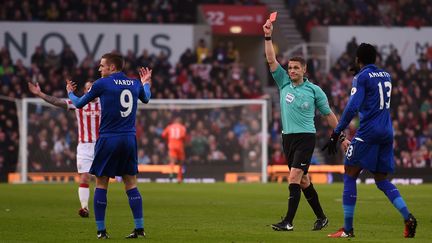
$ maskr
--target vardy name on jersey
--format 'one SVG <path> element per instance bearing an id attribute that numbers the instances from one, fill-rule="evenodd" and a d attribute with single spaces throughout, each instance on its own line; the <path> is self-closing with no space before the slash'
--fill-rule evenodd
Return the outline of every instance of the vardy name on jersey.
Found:
<path id="1" fill-rule="evenodd" d="M 129 85 L 134 85 L 134 80 L 122 80 L 114 79 L 114 83 L 117 85 L 126 85 L 131 86 Z"/>

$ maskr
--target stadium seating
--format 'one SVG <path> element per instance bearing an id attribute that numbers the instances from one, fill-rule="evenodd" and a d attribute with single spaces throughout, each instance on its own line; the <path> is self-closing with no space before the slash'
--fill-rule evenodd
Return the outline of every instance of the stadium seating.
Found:
<path id="1" fill-rule="evenodd" d="M 178 63 L 168 63 L 160 54 L 139 55 L 127 60 L 128 74 L 136 75 L 132 67 L 144 65 L 153 67 L 155 76 L 152 91 L 155 98 L 206 98 L 255 98 L 264 96 L 262 84 L 263 80 L 254 73 L 254 67 L 245 67 L 234 58 L 226 58 L 221 61 L 209 59 L 199 63 L 196 57 L 196 50 L 185 50 Z M 402 69 L 397 52 L 380 60 L 380 64 L 392 73 L 393 79 L 392 109 L 395 131 L 395 154 L 397 166 L 411 168 L 432 167 L 431 159 L 432 153 L 432 82 L 432 46 L 428 51 L 419 57 L 419 61 L 406 69 Z M 81 63 L 75 62 L 66 71 L 64 59 L 52 53 L 45 53 L 35 50 L 32 56 L 32 66 L 25 66 L 18 60 L 11 60 L 8 48 L 0 47 L 0 94 L 2 98 L 0 104 L 0 180 L 5 180 L 8 172 L 16 170 L 19 137 L 16 105 L 12 100 L 30 96 L 25 83 L 33 77 L 37 76 L 43 90 L 58 97 L 66 97 L 63 80 L 65 75 L 71 75 L 81 87 L 85 81 L 97 79 L 99 74 L 95 68 L 97 60 L 87 59 Z M 12 0 L 7 0 L 0 13 L 0 20 L 27 21 L 136 22 L 181 23 L 196 23 L 196 1 L 166 1 L 166 5 L 156 6 L 146 3 L 137 7 L 134 0 L 131 5 L 118 0 L 97 9 L 90 1 L 80 1 L 76 4 L 69 4 L 65 1 L 23 1 L 22 4 Z M 292 12 L 292 16 L 298 21 L 300 28 L 305 28 L 301 23 L 307 23 L 313 14 L 321 25 L 363 25 L 430 26 L 432 13 L 427 13 L 432 9 L 423 6 L 427 1 L 355 1 L 343 1 L 341 9 L 328 1 L 286 1 Z M 321 86 L 330 99 L 331 106 L 339 116 L 348 99 L 352 75 L 347 71 L 351 53 L 344 53 L 331 68 L 329 73 L 312 73 L 314 82 Z M 52 134 L 56 127 L 62 127 L 59 121 L 49 122 L 52 114 L 33 114 L 35 120 L 40 120 L 30 135 L 33 145 L 46 144 L 48 148 L 53 148 L 55 144 L 65 143 Z M 163 141 L 156 139 L 155 129 L 159 127 L 142 126 L 149 121 L 137 120 L 138 145 L 153 164 L 165 164 L 167 159 L 166 154 L 161 150 L 149 149 L 149 141 L 142 139 L 141 134 L 149 134 L 152 141 L 152 148 L 163 148 Z M 271 163 L 283 163 L 283 157 L 276 152 L 280 150 L 280 114 L 273 110 L 269 128 L 270 138 L 269 142 Z M 75 161 L 73 149 L 76 145 L 76 123 L 66 122 L 67 131 L 60 131 L 71 135 L 66 148 L 57 159 L 52 149 L 47 151 L 47 160 Z M 321 120 L 317 118 L 317 147 L 321 147 L 329 135 L 330 130 Z M 210 147 L 207 135 L 203 141 L 204 155 L 211 148 L 219 151 L 223 150 L 224 144 Z M 389 18 L 352 18 L 360 11 L 366 16 L 377 15 Z M 36 161 L 30 171 L 37 172 L 44 165 L 44 161 Z M 112 8 L 119 8 L 121 15 L 107 16 L 104 11 L 111 12 Z M 224 1 L 242 4 L 259 4 L 259 1 Z M 244 146 L 242 138 L 236 137 L 236 146 Z M 355 122 L 349 130 L 348 137 L 352 137 L 355 127 Z M 62 167 L 73 171 L 74 164 L 70 163 Z M 209 162 L 207 156 L 198 156 L 198 160 Z M 404 9 L 404 14 L 386 14 L 390 8 L 392 12 L 399 13 Z M 325 156 L 321 163 L 335 161 Z M 234 127 L 235 121 L 229 120 L 229 127 Z M 329 18 L 327 13 L 333 13 L 334 18 Z M 157 117 L 165 121 L 168 117 Z M 172 10 L 175 6 L 176 13 Z M 216 1 L 204 1 L 210 3 Z"/>
<path id="2" fill-rule="evenodd" d="M 353 0 L 332 2 L 334 1 L 307 1 L 285 0 L 293 18 L 295 19 L 297 27 L 305 39 L 307 39 L 313 26 L 344 26 L 348 25 L 371 26 L 410 26 L 418 28 L 432 25 L 432 9 L 428 7 L 429 1 L 392 1 L 388 0 L 380 1 L 355 1 Z"/>
<path id="3" fill-rule="evenodd" d="M 432 143 L 429 134 L 431 117 L 430 98 L 430 82 L 425 81 L 431 74 L 430 65 L 414 65 L 406 72 L 390 58 L 381 61 L 393 73 L 396 90 L 392 99 L 392 104 L 399 108 L 391 110 L 395 121 L 395 133 L 397 166 L 405 167 L 430 167 L 430 148 Z M 193 64 L 183 68 L 181 63 L 175 67 L 174 76 L 161 72 L 155 80 L 153 91 L 157 98 L 245 98 L 258 97 L 264 93 L 260 86 L 261 81 L 254 75 L 246 74 L 246 67 L 240 73 L 245 73 L 240 80 L 234 83 L 228 75 L 234 64 L 229 64 L 218 65 L 219 74 L 214 72 L 214 64 Z M 337 64 L 333 66 L 330 72 L 316 81 L 332 99 L 330 101 L 335 113 L 340 114 L 347 101 L 350 84 L 350 74 L 346 72 L 347 66 L 346 55 L 342 55 Z M 1 70 L 11 70 L 13 71 L 0 73 L 2 84 L 1 95 L 13 98 L 30 96 L 27 90 L 25 81 L 30 79 L 31 69 L 17 62 L 13 65 L 3 62 Z M 8 156 L 7 161 L 17 158 L 18 143 L 11 138 L 18 137 L 18 129 L 14 102 L 2 102 L 0 109 L 4 111 L 5 116 L 0 118 L 1 125 L 11 129 L 1 129 L 4 136 L 3 143 L 9 144 L 1 147 L 11 149 L 13 153 L 1 153 Z M 65 97 L 65 93 L 61 78 L 60 72 L 53 67 L 41 67 L 41 89 L 61 97 Z M 74 80 L 85 80 L 98 78 L 96 72 L 81 64 L 76 67 Z M 150 150 L 139 140 L 139 147 L 144 149 L 147 156 L 156 163 L 165 163 L 167 157 L 160 152 Z M 319 120 L 317 126 L 318 146 L 323 143 L 322 139 L 328 136 L 326 127 Z M 270 132 L 274 136 L 271 140 L 271 150 L 272 154 L 280 148 L 277 133 Z M 170 90 L 165 88 L 172 78 L 185 88 L 177 89 Z M 148 121 L 137 121 L 138 130 L 146 134 L 151 134 L 150 127 L 140 126 Z M 279 117 L 274 113 L 271 129 L 280 130 Z M 54 129 L 48 129 L 45 139 L 50 148 L 58 141 L 48 139 Z M 40 137 L 36 131 L 40 132 L 44 129 L 34 129 L 35 144 L 41 144 Z M 207 74 L 198 76 L 197 72 L 202 65 L 206 65 Z M 216 77 L 220 74 L 227 78 L 220 79 L 210 85 L 207 80 Z M 65 151 L 62 155 L 64 159 L 74 160 L 74 155 L 69 155 L 69 151 Z M 249 92 L 245 93 L 242 87 L 246 85 L 253 88 L 253 95 Z M 151 55 L 150 62 L 156 62 L 150 65 L 157 66 L 157 57 Z M 75 123 L 68 125 L 70 131 L 75 131 Z M 405 79 L 418 80 L 415 84 L 406 82 Z M 7 58 L 7 50 L 3 49 L 2 55 Z M 42 120 L 43 114 L 33 114 Z M 74 148 L 73 138 L 69 148 Z M 29 171 L 37 171 L 37 165 Z M 204 146 L 209 148 L 208 140 Z M 234 84 L 233 88 L 224 88 Z M 355 127 L 351 127 L 350 132 L 354 131 Z M 218 145 L 219 150 L 224 145 Z M 408 109 L 411 105 L 416 108 Z M 162 144 L 163 140 L 156 140 Z M 155 138 L 156 134 L 149 137 Z M 331 161 L 329 158 L 324 161 Z M 50 124 L 48 122 L 40 124 Z M 12 165 L 11 170 L 15 170 Z M 206 160 L 205 155 L 202 159 Z M 55 122 L 59 126 L 59 122 Z M 222 90 L 226 92 L 217 91 Z"/>
<path id="4" fill-rule="evenodd" d="M 73 2 L 57 0 L 50 1 L 46 0 L 17 2 L 13 0 L 7 0 L 3 5 L 0 19 L 11 21 L 39 21 L 62 22 L 134 22 L 157 23 L 196 23 L 197 19 L 197 7 L 199 3 L 219 3 L 230 4 L 253 5 L 259 4 L 258 0 L 227 0 L 223 1 L 211 0 L 200 1 L 194 0 L 167 0 L 162 2 L 156 1 L 133 1 L 115 0 L 107 2 L 101 1 L 91 1 L 81 0 Z"/>

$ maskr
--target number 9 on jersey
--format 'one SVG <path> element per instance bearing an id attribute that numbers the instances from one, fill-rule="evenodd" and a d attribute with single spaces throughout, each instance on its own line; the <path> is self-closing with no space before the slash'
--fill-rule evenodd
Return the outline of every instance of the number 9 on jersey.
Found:
<path id="1" fill-rule="evenodd" d="M 122 117 L 126 117 L 129 116 L 132 111 L 133 105 L 132 92 L 129 90 L 126 89 L 122 91 L 120 95 L 120 103 L 122 107 L 126 109 L 125 111 L 120 111 Z"/>

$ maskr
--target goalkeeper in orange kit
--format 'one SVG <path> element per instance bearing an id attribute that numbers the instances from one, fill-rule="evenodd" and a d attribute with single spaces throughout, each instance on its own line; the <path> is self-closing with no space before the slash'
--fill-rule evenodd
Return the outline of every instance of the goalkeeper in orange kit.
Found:
<path id="1" fill-rule="evenodd" d="M 179 166 L 179 170 L 177 174 L 177 178 L 178 182 L 182 182 L 183 176 L 182 166 L 185 159 L 184 142 L 186 138 L 186 129 L 182 122 L 181 117 L 176 117 L 173 122 L 166 127 L 162 133 L 162 137 L 168 141 L 169 159 L 169 163 L 171 167 L 171 171 L 173 171 L 174 165 L 177 163 Z"/>

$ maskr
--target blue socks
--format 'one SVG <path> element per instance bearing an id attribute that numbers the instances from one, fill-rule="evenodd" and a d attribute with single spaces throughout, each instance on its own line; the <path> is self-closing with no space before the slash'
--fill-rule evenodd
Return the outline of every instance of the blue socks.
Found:
<path id="1" fill-rule="evenodd" d="M 94 198 L 94 208 L 95 218 L 98 232 L 106 229 L 105 222 L 105 213 L 107 205 L 107 190 L 105 189 L 97 188 L 95 189 Z"/>
<path id="2" fill-rule="evenodd" d="M 344 227 L 345 231 L 349 231 L 353 229 L 353 219 L 355 206 L 356 202 L 357 194 L 356 182 L 356 178 L 350 176 L 345 174 L 344 177 L 344 184 L 343 199 L 344 221 Z"/>
<path id="3" fill-rule="evenodd" d="M 98 232 L 106 229 L 105 222 L 105 215 L 107 204 L 107 189 L 96 188 L 94 195 L 94 210 L 96 223 Z M 137 188 L 133 188 L 126 192 L 128 197 L 130 207 L 132 211 L 134 219 L 135 227 L 137 229 L 144 228 L 143 214 L 142 203 L 142 199 L 140 194 Z"/>
<path id="4" fill-rule="evenodd" d="M 142 199 L 140 194 L 137 188 L 132 188 L 134 189 L 131 189 L 126 192 L 128 197 L 130 208 L 131 208 L 134 219 L 135 227 L 137 229 L 144 228 L 143 211 L 142 203 Z"/>
<path id="5" fill-rule="evenodd" d="M 345 174 L 344 177 L 343 205 L 344 213 L 344 227 L 345 231 L 350 231 L 353 227 L 353 218 L 357 195 L 356 184 L 356 178 L 350 176 Z M 390 182 L 387 179 L 382 181 L 376 182 L 376 186 L 382 191 L 384 192 L 387 197 L 394 206 L 398 210 L 405 220 L 409 219 L 410 212 L 409 212 L 406 204 L 400 194 L 398 189 Z"/>
<path id="6" fill-rule="evenodd" d="M 407 206 L 400 194 L 398 189 L 390 182 L 388 180 L 384 180 L 382 181 L 376 182 L 376 186 L 382 191 L 384 192 L 387 197 L 394 206 L 401 214 L 403 216 L 404 220 L 407 220 L 409 216 L 410 212 L 408 211 Z"/>

